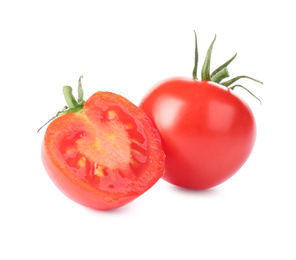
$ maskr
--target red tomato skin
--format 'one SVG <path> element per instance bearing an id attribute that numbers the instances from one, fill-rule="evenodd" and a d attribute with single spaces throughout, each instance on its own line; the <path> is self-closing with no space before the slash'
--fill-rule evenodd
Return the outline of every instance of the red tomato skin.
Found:
<path id="1" fill-rule="evenodd" d="M 152 120 L 158 129 L 160 133 L 164 150 L 166 157 L 165 173 L 163 179 L 175 185 L 186 188 L 197 189 L 207 189 L 220 184 L 228 179 L 239 170 L 248 158 L 253 148 L 256 137 L 256 126 L 254 117 L 252 111 L 246 103 L 227 88 L 212 82 L 204 81 L 199 81 L 187 78 L 172 78 L 161 82 L 152 89 L 142 100 L 140 106 Z"/>
<path id="2" fill-rule="evenodd" d="M 101 210 L 108 210 L 120 207 L 134 200 L 153 186 L 162 176 L 164 172 L 165 157 L 161 143 L 161 139 L 157 130 L 149 118 L 143 111 L 121 96 L 108 92 L 97 92 L 86 101 L 82 113 L 70 113 L 59 117 L 50 123 L 45 134 L 41 149 L 41 155 L 44 166 L 50 178 L 59 190 L 69 198 L 77 203 L 90 208 Z M 72 169 L 63 158 L 61 150 L 65 148 L 63 142 L 72 133 L 87 132 L 83 138 L 87 138 L 87 134 L 92 135 L 93 124 L 100 125 L 99 121 L 102 120 L 101 109 L 108 111 L 109 106 L 118 108 L 125 115 L 120 119 L 129 121 L 131 118 L 136 127 L 137 136 L 129 136 L 131 139 L 142 138 L 141 144 L 146 150 L 147 161 L 143 164 L 141 169 L 136 170 L 134 174 L 128 175 L 121 179 L 128 184 L 123 187 L 121 187 L 112 191 L 100 188 L 101 186 L 95 184 L 83 177 L 73 173 Z"/>

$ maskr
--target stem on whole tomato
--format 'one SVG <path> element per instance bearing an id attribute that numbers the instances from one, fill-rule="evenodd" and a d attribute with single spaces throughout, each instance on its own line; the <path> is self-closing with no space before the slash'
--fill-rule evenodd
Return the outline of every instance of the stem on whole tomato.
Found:
<path id="1" fill-rule="evenodd" d="M 202 68 L 201 75 L 201 80 L 204 81 L 211 81 L 210 68 L 211 56 L 214 43 L 216 39 L 216 34 L 214 38 L 214 39 L 211 44 L 207 52 L 205 60 Z"/>
<path id="2" fill-rule="evenodd" d="M 196 32 L 194 29 L 195 39 L 195 58 L 194 65 L 193 74 L 192 72 L 193 79 L 198 80 L 197 76 L 198 60 L 198 52 L 197 41 L 197 37 Z"/>
<path id="3" fill-rule="evenodd" d="M 222 85 L 228 87 L 239 79 L 244 78 L 250 79 L 259 83 L 263 84 L 264 83 L 260 81 L 250 77 L 246 76 L 238 76 L 234 78 L 224 82 L 220 83 Z"/>
<path id="4" fill-rule="evenodd" d="M 235 87 L 240 87 L 247 91 L 247 92 L 257 99 L 260 103 L 261 104 L 262 104 L 261 100 L 250 91 L 246 88 L 241 85 L 237 84 L 239 85 L 236 85 L 229 87 L 229 89 L 234 90 Z"/>
<path id="5" fill-rule="evenodd" d="M 233 57 L 219 67 L 217 69 L 212 72 L 211 77 L 213 77 L 219 72 L 228 66 L 234 59 L 237 55 L 237 52 Z"/>
<path id="6" fill-rule="evenodd" d="M 242 78 L 245 78 L 250 79 L 261 84 L 263 84 L 264 83 L 260 81 L 245 75 L 241 76 L 238 76 L 229 80 L 222 82 L 221 81 L 226 78 L 229 77 L 229 72 L 227 68 L 228 65 L 234 60 L 237 55 L 238 54 L 236 54 L 226 62 L 219 67 L 211 73 L 210 72 L 210 67 L 212 51 L 214 43 L 216 39 L 216 34 L 214 38 L 214 39 L 208 49 L 203 65 L 201 73 L 201 80 L 204 81 L 211 81 L 222 85 L 232 90 L 236 87 L 240 87 L 244 89 L 254 97 L 259 100 L 260 104 L 261 103 L 260 99 L 257 97 L 250 91 L 246 88 L 241 85 L 237 85 L 231 86 L 233 83 Z M 195 30 L 194 29 L 195 37 L 195 64 L 192 75 L 193 75 L 193 79 L 197 79 L 197 67 L 198 59 L 197 42 L 197 38 Z"/>
<path id="7" fill-rule="evenodd" d="M 218 83 L 219 83 L 225 78 L 229 77 L 229 72 L 227 68 L 226 67 L 216 73 L 215 75 L 211 77 L 211 81 Z"/>

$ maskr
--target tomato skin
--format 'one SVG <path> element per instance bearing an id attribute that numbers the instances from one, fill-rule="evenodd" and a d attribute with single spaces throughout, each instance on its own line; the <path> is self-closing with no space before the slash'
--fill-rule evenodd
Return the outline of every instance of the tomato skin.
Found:
<path id="1" fill-rule="evenodd" d="M 164 155 L 159 134 L 152 122 L 143 111 L 121 96 L 108 92 L 97 92 L 85 102 L 83 111 L 76 113 L 71 113 L 63 115 L 51 122 L 46 131 L 41 151 L 43 164 L 49 176 L 59 190 L 72 200 L 86 207 L 102 210 L 118 208 L 132 201 L 150 188 L 160 179 L 164 172 Z"/>
<path id="2" fill-rule="evenodd" d="M 165 154 L 166 154 L 166 168 L 163 179 L 175 185 L 186 188 L 197 189 L 205 189 L 213 187 L 222 183 L 236 173 L 245 162 L 249 156 L 253 148 L 256 137 L 256 126 L 253 114 L 249 106 L 229 89 L 225 87 L 212 82 L 202 81 L 186 78 L 170 78 L 159 83 L 145 96 L 141 102 L 140 106 L 152 120 L 158 129 L 160 133 Z"/>

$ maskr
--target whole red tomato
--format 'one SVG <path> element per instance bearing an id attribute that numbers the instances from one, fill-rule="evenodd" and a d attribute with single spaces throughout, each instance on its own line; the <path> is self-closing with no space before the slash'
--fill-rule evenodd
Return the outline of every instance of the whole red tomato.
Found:
<path id="1" fill-rule="evenodd" d="M 69 108 L 58 113 L 58 117 L 51 122 L 46 131 L 42 148 L 42 159 L 46 170 L 49 176 L 58 188 L 67 196 L 74 201 L 85 206 L 96 209 L 112 209 L 122 206 L 138 197 L 150 188 L 164 174 L 164 155 L 159 134 L 157 130 L 148 117 L 142 110 L 121 96 L 108 92 L 98 92 L 93 95 L 85 102 L 83 101 L 81 83 L 79 78 L 79 100 L 75 100 L 72 94 L 72 89 L 68 86 L 64 86 L 64 94 Z"/>
<path id="2" fill-rule="evenodd" d="M 256 133 L 256 126 L 254 117 L 250 108 L 243 100 L 233 93 L 233 87 L 242 87 L 241 85 L 229 86 L 241 77 L 250 78 L 245 76 L 240 76 L 220 84 L 211 81 L 219 82 L 224 78 L 228 77 L 227 65 L 233 60 L 235 56 L 211 74 L 209 73 L 211 52 L 215 38 L 208 51 L 202 71 L 202 81 L 196 80 L 197 60 L 197 46 L 196 50 L 196 65 L 193 72 L 193 79 L 187 78 L 171 78 L 163 81 L 156 85 L 143 99 L 140 106 L 154 122 L 160 133 L 166 158 L 164 179 L 171 183 L 182 187 L 196 189 L 207 189 L 222 183 L 233 175 L 242 166 L 249 156 L 255 143 Z"/>

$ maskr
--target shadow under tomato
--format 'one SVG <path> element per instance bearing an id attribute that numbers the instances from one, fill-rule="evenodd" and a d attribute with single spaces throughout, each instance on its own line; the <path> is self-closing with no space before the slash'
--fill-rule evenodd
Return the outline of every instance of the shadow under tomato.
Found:
<path id="1" fill-rule="evenodd" d="M 109 215 L 127 214 L 128 214 L 133 211 L 133 206 L 129 204 L 132 204 L 132 202 L 130 203 L 122 206 L 118 208 L 105 210 L 101 210 L 95 209 L 84 207 L 86 211 L 90 211 L 89 212 L 94 214 Z"/>
<path id="2" fill-rule="evenodd" d="M 184 194 L 200 196 L 215 196 L 219 194 L 219 189 L 218 187 L 208 188 L 210 189 L 199 190 L 187 188 L 179 187 L 180 186 L 171 185 L 173 190 L 175 190 L 177 192 Z"/>

